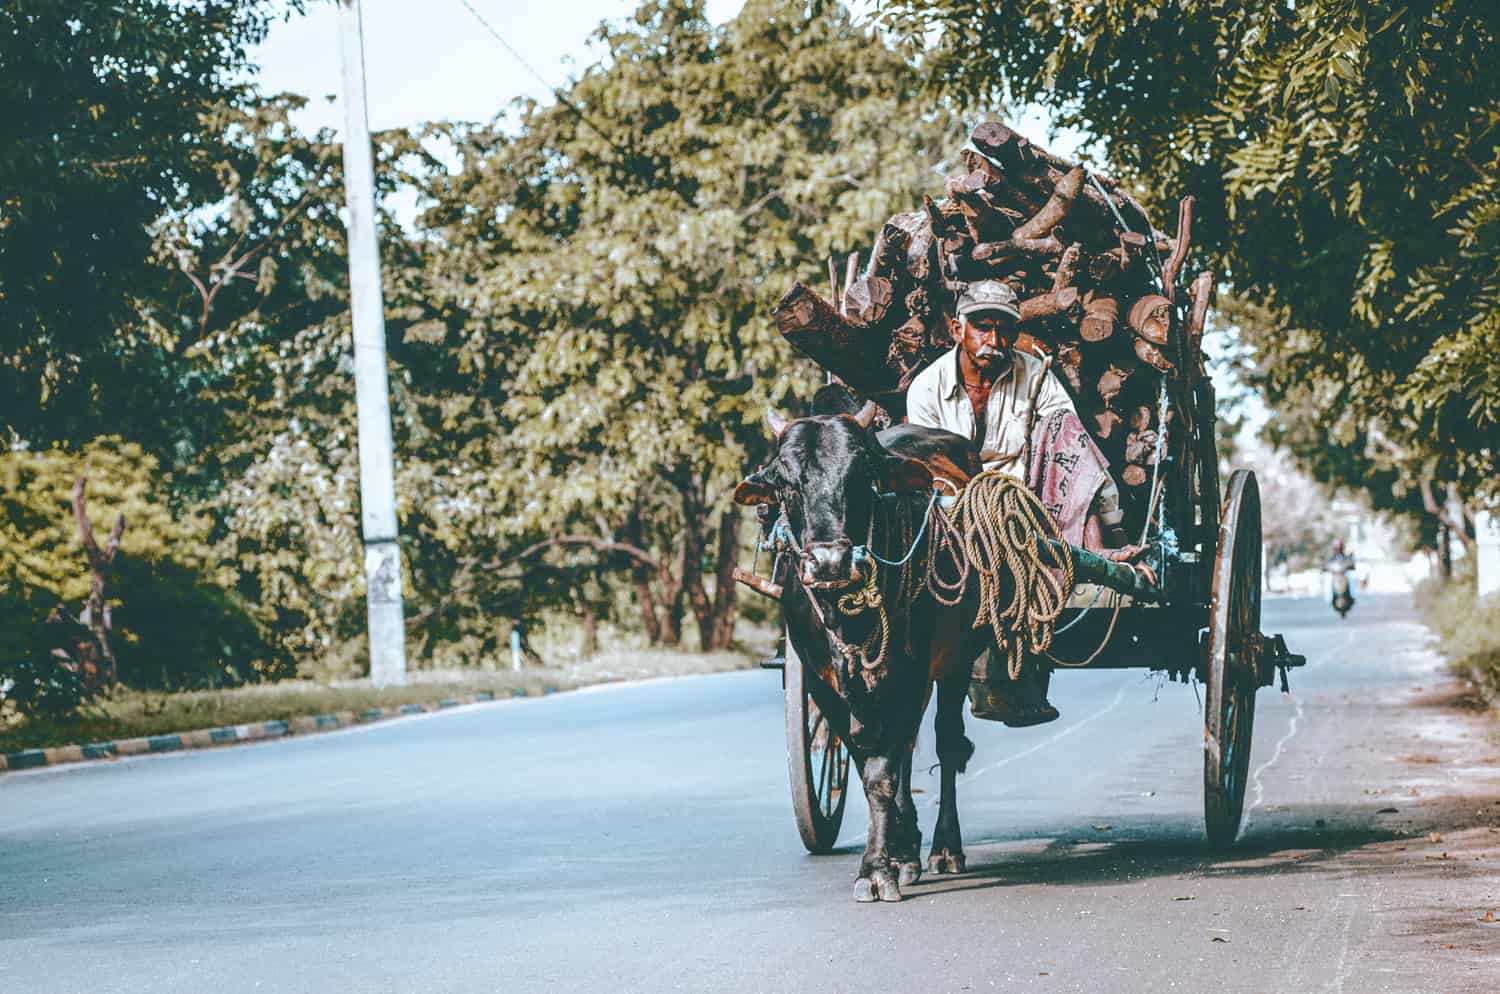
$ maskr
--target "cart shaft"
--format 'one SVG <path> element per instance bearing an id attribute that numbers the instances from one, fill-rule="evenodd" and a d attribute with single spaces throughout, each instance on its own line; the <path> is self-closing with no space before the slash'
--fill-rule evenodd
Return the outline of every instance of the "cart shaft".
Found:
<path id="1" fill-rule="evenodd" d="M 1140 602 L 1157 602 L 1162 599 L 1162 592 L 1150 584 L 1130 565 L 1109 560 L 1097 554 L 1056 539 L 1046 539 L 1046 543 L 1056 557 L 1066 556 L 1072 563 L 1075 581 L 1096 583 L 1119 593 L 1128 594 Z"/>

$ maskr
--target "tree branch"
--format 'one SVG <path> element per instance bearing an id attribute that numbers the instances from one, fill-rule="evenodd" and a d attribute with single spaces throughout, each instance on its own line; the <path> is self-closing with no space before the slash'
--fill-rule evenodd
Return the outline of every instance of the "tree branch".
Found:
<path id="1" fill-rule="evenodd" d="M 1436 501 L 1432 486 L 1433 481 L 1431 473 L 1422 473 L 1420 480 L 1420 489 L 1424 509 L 1453 534 L 1457 535 L 1468 550 L 1473 551 L 1476 541 L 1469 535 L 1462 514 L 1456 522 L 1448 512 L 1448 508 Z M 1450 502 L 1458 504 L 1462 509 L 1462 502 L 1457 500 L 1455 484 L 1448 484 L 1448 497 Z"/>

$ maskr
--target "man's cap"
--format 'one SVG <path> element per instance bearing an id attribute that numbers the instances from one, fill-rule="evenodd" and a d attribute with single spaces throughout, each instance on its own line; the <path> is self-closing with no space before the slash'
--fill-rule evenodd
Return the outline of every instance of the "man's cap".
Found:
<path id="1" fill-rule="evenodd" d="M 959 295 L 956 307 L 956 313 L 960 318 L 983 312 L 997 312 L 1006 314 L 1019 321 L 1021 316 L 1015 293 L 1006 283 L 990 280 L 983 280 L 968 284 L 965 290 Z"/>

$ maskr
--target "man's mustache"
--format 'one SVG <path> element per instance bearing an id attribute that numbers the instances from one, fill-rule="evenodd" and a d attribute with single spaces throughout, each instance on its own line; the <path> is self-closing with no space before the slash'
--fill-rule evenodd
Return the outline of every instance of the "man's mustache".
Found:
<path id="1" fill-rule="evenodd" d="M 1002 351 L 989 347 L 980 347 L 976 354 L 980 358 L 987 358 L 1002 356 Z"/>

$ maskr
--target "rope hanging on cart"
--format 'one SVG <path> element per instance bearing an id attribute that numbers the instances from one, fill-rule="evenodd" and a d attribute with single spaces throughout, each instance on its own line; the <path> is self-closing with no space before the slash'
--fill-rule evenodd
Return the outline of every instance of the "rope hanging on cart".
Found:
<path id="1" fill-rule="evenodd" d="M 1026 653 L 1041 653 L 1050 646 L 1056 622 L 1074 587 L 1073 564 L 1067 557 L 1056 557 L 1045 545 L 1046 539 L 1062 540 L 1058 526 L 1039 499 L 1017 479 L 997 471 L 985 471 L 969 481 L 949 513 L 936 515 L 929 586 L 934 598 L 948 606 L 956 605 L 966 590 L 970 571 L 979 579 L 979 606 L 973 627 L 990 626 L 997 645 L 1006 652 L 1010 679 L 1019 678 Z M 939 562 L 955 580 L 943 578 Z"/>

